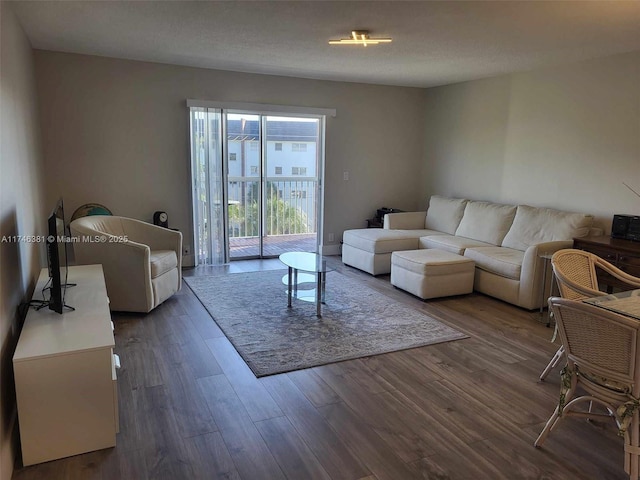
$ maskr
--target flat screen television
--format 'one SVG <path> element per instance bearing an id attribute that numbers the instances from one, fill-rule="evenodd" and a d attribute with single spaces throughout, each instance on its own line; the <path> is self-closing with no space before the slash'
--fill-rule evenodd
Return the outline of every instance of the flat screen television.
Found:
<path id="1" fill-rule="evenodd" d="M 64 301 L 67 284 L 67 246 L 64 215 L 63 200 L 59 199 L 54 209 L 48 218 L 47 254 L 49 275 L 50 279 L 49 284 L 49 293 L 48 308 L 58 313 L 62 313 L 66 305 Z"/>

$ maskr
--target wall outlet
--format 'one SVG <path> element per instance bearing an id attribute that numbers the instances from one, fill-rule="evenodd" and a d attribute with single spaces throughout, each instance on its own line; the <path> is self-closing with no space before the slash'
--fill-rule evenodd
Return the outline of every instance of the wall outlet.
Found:
<path id="1" fill-rule="evenodd" d="M 344 171 L 343 174 L 343 179 L 344 181 L 348 181 L 349 179 L 349 173 L 348 171 Z"/>
<path id="2" fill-rule="evenodd" d="M 191 254 L 191 250 L 190 246 L 183 246 L 183 255 L 189 255 Z"/>
<path id="3" fill-rule="evenodd" d="M 328 240 L 329 242 L 333 242 L 335 241 L 335 237 L 334 233 L 328 233 Z"/>

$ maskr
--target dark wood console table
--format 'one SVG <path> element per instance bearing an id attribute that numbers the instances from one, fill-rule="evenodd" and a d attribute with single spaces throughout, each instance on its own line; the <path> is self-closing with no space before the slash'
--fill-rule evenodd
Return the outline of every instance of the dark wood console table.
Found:
<path id="1" fill-rule="evenodd" d="M 574 238 L 574 248 L 584 250 L 599 256 L 628 274 L 638 277 L 640 277 L 640 242 L 636 242 L 628 240 L 612 238 L 608 236 L 593 236 L 591 237 Z M 598 279 L 601 284 L 608 285 L 611 289 L 616 287 L 625 288 L 624 284 L 621 284 L 612 277 L 601 272 L 598 272 Z M 626 289 L 630 288 L 626 285 Z"/>

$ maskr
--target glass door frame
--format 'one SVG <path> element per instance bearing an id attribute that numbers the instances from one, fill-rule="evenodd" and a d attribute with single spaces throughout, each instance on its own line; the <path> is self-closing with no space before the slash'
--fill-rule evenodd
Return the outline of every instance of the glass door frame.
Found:
<path id="1" fill-rule="evenodd" d="M 226 246 L 227 251 L 226 256 L 228 261 L 239 260 L 269 258 L 263 256 L 263 227 L 264 211 L 263 190 L 262 181 L 264 177 L 263 172 L 264 159 L 263 140 L 263 119 L 265 115 L 263 113 L 249 110 L 228 108 L 222 110 L 223 140 L 222 144 L 223 172 L 223 181 L 225 193 L 225 210 L 226 216 L 225 220 Z M 228 201 L 229 179 L 229 156 L 230 152 L 228 144 L 228 136 L 227 132 L 228 118 L 229 114 L 259 116 L 259 132 L 258 134 L 260 143 L 259 148 L 260 155 L 258 185 L 259 218 L 258 227 L 259 246 L 257 255 L 248 255 L 231 257 L 230 244 L 229 218 L 228 211 L 229 206 Z M 245 161 L 245 159 L 240 160 Z"/>
<path id="2" fill-rule="evenodd" d="M 321 253 L 323 233 L 324 194 L 325 146 L 326 116 L 322 114 L 310 114 L 278 112 L 266 112 L 246 109 L 222 108 L 222 147 L 223 169 L 224 199 L 226 207 L 225 212 L 225 240 L 227 261 L 270 258 L 276 258 L 277 255 L 264 255 L 264 239 L 266 235 L 267 203 L 264 194 L 267 189 L 267 176 L 266 172 L 267 166 L 267 142 L 265 137 L 267 118 L 272 117 L 303 118 L 310 118 L 318 120 L 318 136 L 316 158 L 315 214 L 316 218 L 315 233 L 315 253 Z M 228 120 L 227 114 L 259 116 L 259 140 L 260 144 L 258 149 L 260 153 L 258 189 L 260 218 L 258 223 L 259 247 L 258 254 L 232 257 L 230 250 L 230 239 L 228 207 L 228 195 L 229 151 L 227 130 Z"/>

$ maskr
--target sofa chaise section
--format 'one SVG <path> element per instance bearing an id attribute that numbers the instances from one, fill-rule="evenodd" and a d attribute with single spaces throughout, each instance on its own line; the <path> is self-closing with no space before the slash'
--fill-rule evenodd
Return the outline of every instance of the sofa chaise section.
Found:
<path id="1" fill-rule="evenodd" d="M 358 229 L 345 231 L 343 235 L 342 262 L 346 264 L 357 268 L 373 275 L 390 274 L 391 254 L 395 251 L 417 249 L 421 232 L 413 230 L 393 230 L 374 228 L 372 229 Z"/>
<path id="2" fill-rule="evenodd" d="M 418 249 L 421 237 L 455 233 L 464 212 L 464 208 L 467 201 L 463 199 L 452 199 L 433 195 L 431 199 L 427 212 L 407 212 L 388 214 L 384 217 L 384 229 L 357 229 L 345 231 L 343 235 L 342 258 L 343 263 L 357 268 L 373 275 L 389 274 L 391 270 L 391 253 L 397 251 Z"/>

